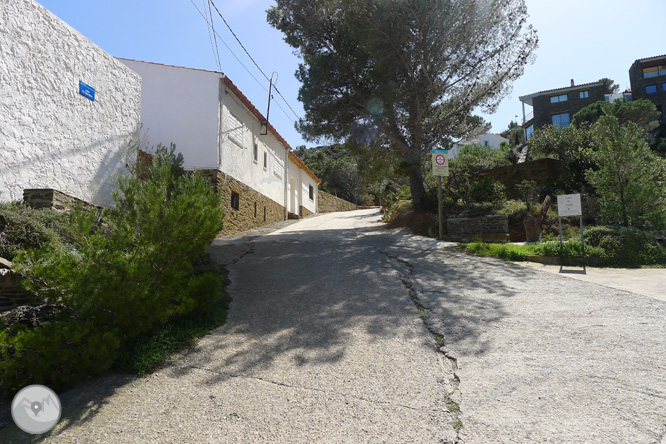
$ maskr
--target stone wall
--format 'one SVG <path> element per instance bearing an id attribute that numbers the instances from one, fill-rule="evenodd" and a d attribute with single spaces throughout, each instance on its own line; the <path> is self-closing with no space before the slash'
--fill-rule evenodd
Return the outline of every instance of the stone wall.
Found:
<path id="1" fill-rule="evenodd" d="M 300 208 L 300 213 L 301 217 L 308 217 L 313 215 L 316 213 L 314 213 L 305 207 L 301 205 Z"/>
<path id="2" fill-rule="evenodd" d="M 512 199 L 519 199 L 520 197 L 515 187 L 519 183 L 524 180 L 531 180 L 535 182 L 539 188 L 551 184 L 560 178 L 564 172 L 564 167 L 561 161 L 549 158 L 545 158 L 527 162 L 519 164 L 496 168 L 485 171 L 481 173 L 481 177 L 490 177 L 500 182 L 506 186 L 506 197 Z"/>
<path id="3" fill-rule="evenodd" d="M 23 288 L 21 284 L 21 277 L 9 269 L 4 269 L 0 268 L 0 312 L 4 312 L 9 311 L 19 306 L 26 305 L 29 303 L 29 295 Z"/>
<path id="4" fill-rule="evenodd" d="M 26 189 L 23 193 L 23 199 L 30 207 L 38 209 L 43 208 L 48 208 L 58 210 L 66 210 L 71 209 L 78 204 L 86 208 L 93 209 L 98 207 L 82 200 L 53 189 Z"/>
<path id="5" fill-rule="evenodd" d="M 0 201 L 20 200 L 24 189 L 52 188 L 103 207 L 112 203 L 111 190 L 115 184 L 115 177 L 124 172 L 128 157 L 127 146 L 135 137 L 140 122 L 141 77 L 33 0 L 0 1 L 0 75 L 1 81 L 0 108 L 2 114 L 0 126 Z M 80 81 L 95 88 L 94 101 L 79 93 Z"/>
<path id="6" fill-rule="evenodd" d="M 477 240 L 485 242 L 509 242 L 509 237 L 508 216 L 504 215 L 493 215 L 489 216 L 476 218 L 457 218 L 447 219 L 447 239 L 458 242 L 472 242 Z"/>
<path id="7" fill-rule="evenodd" d="M 198 170 L 212 181 L 219 196 L 221 205 L 224 210 L 223 229 L 219 235 L 227 235 L 249 230 L 264 225 L 285 220 L 285 210 L 283 206 L 230 176 L 223 173 L 218 170 Z M 232 207 L 232 193 L 238 193 L 238 210 Z"/>
<path id="8" fill-rule="evenodd" d="M 323 191 L 319 190 L 318 193 L 318 212 L 321 213 L 335 212 L 346 211 L 352 211 L 358 209 L 357 205 L 347 201 L 339 198 Z"/>

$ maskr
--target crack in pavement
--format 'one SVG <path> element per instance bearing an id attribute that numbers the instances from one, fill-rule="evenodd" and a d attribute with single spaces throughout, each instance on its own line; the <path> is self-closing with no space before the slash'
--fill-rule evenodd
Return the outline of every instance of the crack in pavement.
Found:
<path id="1" fill-rule="evenodd" d="M 399 263 L 408 269 L 406 274 L 397 269 L 395 269 L 401 282 L 409 293 L 411 299 L 418 310 L 419 316 L 422 320 L 427 330 L 433 337 L 438 347 L 435 349 L 444 356 L 448 361 L 453 371 L 453 388 L 447 395 L 445 402 L 448 410 L 453 417 L 453 427 L 456 433 L 456 439 L 455 443 L 461 443 L 460 436 L 460 431 L 463 426 L 460 417 L 462 412 L 460 406 L 462 402 L 462 394 L 459 389 L 460 383 L 460 379 L 456 372 L 458 369 L 458 360 L 446 349 L 444 337 L 434 326 L 430 319 L 430 313 L 429 308 L 423 302 L 418 291 L 415 289 L 416 285 L 410 278 L 414 273 L 414 266 L 411 262 L 391 254 L 389 252 L 376 248 L 378 252 L 384 255 L 388 258 Z"/>
<path id="2" fill-rule="evenodd" d="M 239 379 L 246 379 L 258 381 L 268 384 L 289 388 L 326 394 L 349 398 L 369 403 L 375 405 L 399 407 L 422 413 L 423 409 L 403 404 L 374 400 L 345 393 L 308 387 L 302 386 L 298 386 L 261 377 L 248 375 L 217 371 L 209 368 L 194 366 L 191 365 L 186 367 L 193 369 L 216 375 Z"/>

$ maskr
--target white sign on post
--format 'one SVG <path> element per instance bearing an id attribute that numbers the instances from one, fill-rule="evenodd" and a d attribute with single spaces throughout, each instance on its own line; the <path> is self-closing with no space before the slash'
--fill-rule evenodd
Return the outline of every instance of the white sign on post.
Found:
<path id="1" fill-rule="evenodd" d="M 558 211 L 558 217 L 577 216 L 582 216 L 582 210 L 580 194 L 573 194 L 569 195 L 557 195 Z"/>
<path id="2" fill-rule="evenodd" d="M 432 150 L 432 171 L 434 176 L 449 176 L 448 154 L 448 150 Z"/>

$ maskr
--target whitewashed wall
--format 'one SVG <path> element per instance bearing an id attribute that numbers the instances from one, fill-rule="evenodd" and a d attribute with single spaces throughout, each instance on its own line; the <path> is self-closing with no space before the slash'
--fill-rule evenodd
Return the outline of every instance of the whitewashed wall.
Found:
<path id="1" fill-rule="evenodd" d="M 272 133 L 261 135 L 261 125 L 255 116 L 229 91 L 222 84 L 222 95 L 221 99 L 222 109 L 222 129 L 220 163 L 219 167 L 221 171 L 239 180 L 278 203 L 284 206 L 285 166 L 285 159 L 288 154 L 286 149 Z M 254 146 L 255 142 L 258 147 L 257 162 L 254 161 Z M 267 157 L 266 169 L 263 162 L 265 152 Z M 238 126 L 234 121 L 241 121 L 241 127 L 239 132 Z M 242 141 L 236 140 L 242 136 Z"/>
<path id="2" fill-rule="evenodd" d="M 111 205 L 111 189 L 115 183 L 114 178 L 125 170 L 127 145 L 135 134 L 139 123 L 141 78 L 33 0 L 2 0 L 0 7 L 0 201 L 21 200 L 23 188 L 53 188 L 98 205 Z M 95 102 L 79 94 L 79 80 L 96 88 Z"/>
<path id="3" fill-rule="evenodd" d="M 123 63 L 142 76 L 143 81 L 141 94 L 142 98 L 141 120 L 142 124 L 142 143 L 147 150 L 154 148 L 160 143 L 168 147 L 173 142 L 176 146 L 176 151 L 184 155 L 184 168 L 189 169 L 217 168 L 218 120 L 218 102 L 221 74 L 215 72 L 170 66 L 147 62 L 119 59 Z"/>

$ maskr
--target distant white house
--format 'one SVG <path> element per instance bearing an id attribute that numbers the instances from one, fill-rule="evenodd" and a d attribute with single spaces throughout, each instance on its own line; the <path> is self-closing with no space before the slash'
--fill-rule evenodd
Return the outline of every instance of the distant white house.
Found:
<path id="1" fill-rule="evenodd" d="M 288 215 L 307 216 L 317 212 L 319 180 L 295 154 L 285 140 L 228 77 L 218 72 L 123 59 L 118 59 L 140 75 L 142 80 L 141 119 L 147 145 L 152 148 L 161 143 L 166 146 L 175 142 L 176 151 L 183 154 L 185 169 L 203 171 L 216 179 L 225 210 L 225 232 L 229 233 L 246 230 L 263 224 L 284 220 Z"/>
<path id="2" fill-rule="evenodd" d="M 0 201 L 22 200 L 25 189 L 52 189 L 100 206 L 112 205 L 111 191 L 117 176 L 125 171 L 127 147 L 139 127 L 141 91 L 141 80 L 137 74 L 87 39 L 81 34 L 33 0 L 8 0 L 0 2 L 0 159 Z"/>
<path id="3" fill-rule="evenodd" d="M 509 140 L 497 134 L 488 133 L 490 134 L 483 134 L 475 138 L 471 139 L 464 140 L 454 143 L 449 151 L 448 155 L 449 159 L 453 159 L 459 152 L 462 147 L 466 145 L 471 145 L 476 144 L 495 149 L 499 149 L 502 142 L 509 142 Z"/>

